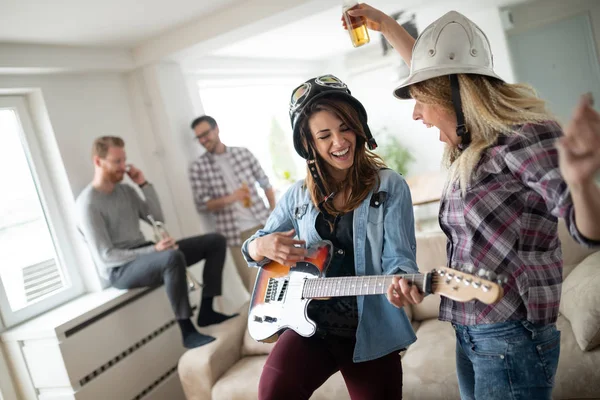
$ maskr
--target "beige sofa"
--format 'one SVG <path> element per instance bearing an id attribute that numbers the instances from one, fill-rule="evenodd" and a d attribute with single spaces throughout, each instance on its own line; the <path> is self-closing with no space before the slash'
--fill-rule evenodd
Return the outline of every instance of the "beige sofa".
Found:
<path id="1" fill-rule="evenodd" d="M 600 307 L 600 253 L 584 249 L 573 242 L 562 227 L 560 232 L 565 266 L 564 271 L 565 278 L 558 327 L 561 332 L 561 352 L 554 393 L 555 399 L 600 398 Z M 271 345 L 254 342 L 248 335 L 246 327 L 247 305 L 241 311 L 241 315 L 219 326 L 211 327 L 208 331 L 219 339 L 206 346 L 186 352 L 179 361 L 179 375 L 188 400 L 202 400 L 206 399 L 223 400 L 256 399 L 259 377 Z M 431 294 L 422 304 L 406 309 L 419 339 L 402 355 L 404 394 L 404 399 L 460 399 L 455 368 L 455 337 L 451 325 L 437 320 L 439 296 Z M 446 263 L 445 238 L 441 232 L 418 237 L 418 264 L 423 272 Z M 313 395 L 312 399 L 348 399 L 349 396 L 340 373 L 334 375 Z"/>

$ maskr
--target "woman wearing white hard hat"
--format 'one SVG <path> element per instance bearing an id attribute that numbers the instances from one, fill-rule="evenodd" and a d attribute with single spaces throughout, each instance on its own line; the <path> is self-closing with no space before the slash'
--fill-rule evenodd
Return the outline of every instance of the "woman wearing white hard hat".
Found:
<path id="1" fill-rule="evenodd" d="M 571 235 L 578 242 L 589 246 L 600 245 L 600 190 L 593 180 L 600 167 L 600 119 L 590 124 L 590 101 L 584 98 L 577 111 L 578 115 L 565 133 L 530 87 L 506 83 L 493 72 L 493 59 L 488 39 L 480 28 L 462 14 L 453 11 L 446 14 L 426 28 L 416 41 L 392 18 L 365 4 L 350 15 L 366 17 L 369 28 L 381 32 L 411 67 L 410 76 L 393 92 L 397 98 L 416 100 L 413 118 L 440 130 L 440 140 L 446 143 L 445 161 L 449 168 L 449 178 L 440 203 L 440 225 L 448 238 L 447 251 L 449 267 L 470 270 L 481 269 L 504 275 L 504 297 L 492 306 L 480 302 L 458 303 L 442 297 L 439 318 L 451 322 L 457 334 L 456 359 L 460 391 L 462 399 L 550 399 L 560 351 L 560 334 L 556 328 L 562 281 L 562 256 L 557 231 L 557 218 L 564 218 Z M 390 298 L 398 307 L 403 304 L 402 298 Z"/>

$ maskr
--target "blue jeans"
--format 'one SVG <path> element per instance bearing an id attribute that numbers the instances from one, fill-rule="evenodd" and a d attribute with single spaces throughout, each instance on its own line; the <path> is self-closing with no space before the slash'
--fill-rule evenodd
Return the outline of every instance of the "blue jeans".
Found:
<path id="1" fill-rule="evenodd" d="M 538 325 L 525 321 L 512 321 L 502 323 L 468 326 L 453 324 L 457 336 L 456 359 L 459 387 L 462 400 L 522 400 L 550 400 L 560 353 L 560 333 L 554 324 Z"/>

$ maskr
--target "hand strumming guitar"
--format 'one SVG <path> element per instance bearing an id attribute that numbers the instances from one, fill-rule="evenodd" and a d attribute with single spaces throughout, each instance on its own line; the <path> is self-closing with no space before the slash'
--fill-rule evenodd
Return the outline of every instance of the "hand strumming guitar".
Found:
<path id="1" fill-rule="evenodd" d="M 297 240 L 292 238 L 295 236 L 295 229 L 285 232 L 277 232 L 260 237 L 251 242 L 248 249 L 251 257 L 256 261 L 260 261 L 266 258 L 286 266 L 290 266 L 294 264 L 298 261 L 302 261 L 307 253 L 304 240 Z M 303 247 L 295 247 L 298 245 Z"/>

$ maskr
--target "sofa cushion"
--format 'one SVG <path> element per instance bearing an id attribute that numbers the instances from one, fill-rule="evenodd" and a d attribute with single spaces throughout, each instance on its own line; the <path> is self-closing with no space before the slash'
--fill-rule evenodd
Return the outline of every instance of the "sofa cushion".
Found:
<path id="1" fill-rule="evenodd" d="M 267 357 L 268 356 L 252 356 L 242 358 L 228 370 L 226 372 L 213 387 L 212 392 L 212 399 L 215 400 L 225 399 L 229 400 L 258 398 L 258 384 L 262 369 Z"/>
<path id="2" fill-rule="evenodd" d="M 596 399 L 600 398 L 600 371 L 597 369 L 600 364 L 600 348 L 585 352 L 581 351 L 568 320 L 560 315 L 557 321 L 557 328 L 561 333 L 561 344 L 558 368 L 555 380 L 555 386 L 553 392 L 553 399 Z"/>
<path id="3" fill-rule="evenodd" d="M 420 304 L 412 305 L 412 319 L 415 321 L 422 321 L 430 319 L 437 319 L 439 314 L 440 300 L 440 296 L 436 294 L 432 294 L 425 297 Z"/>
<path id="4" fill-rule="evenodd" d="M 247 305 L 239 309 L 240 315 L 230 319 L 220 324 L 212 325 L 206 328 L 202 328 L 203 333 L 214 336 L 216 340 L 206 345 L 186 351 L 181 357 L 178 364 L 179 377 L 187 400 L 203 400 L 209 398 L 213 385 L 230 367 L 236 363 L 240 356 L 243 331 L 246 325 L 247 315 Z"/>
<path id="5" fill-rule="evenodd" d="M 269 354 L 276 342 L 268 343 L 258 342 L 251 337 L 247 328 L 245 331 L 241 352 L 243 357 L 248 356 L 265 355 Z"/>
<path id="6" fill-rule="evenodd" d="M 447 259 L 446 246 L 447 240 L 446 236 L 443 232 L 439 231 L 438 232 L 434 232 L 419 234 L 416 236 L 417 242 L 417 254 L 416 258 L 418 267 L 421 272 L 427 272 L 432 269 L 447 265 Z"/>
<path id="7" fill-rule="evenodd" d="M 410 346 L 402 359 L 404 380 L 403 389 L 403 399 L 460 399 L 456 374 L 455 359 L 455 335 L 451 323 L 434 320 L 428 320 L 421 323 L 416 333 L 417 341 Z"/>
<path id="8" fill-rule="evenodd" d="M 411 305 L 406 305 L 408 306 L 404 306 L 404 310 L 409 320 L 409 321 L 413 321 L 413 309 Z"/>
<path id="9" fill-rule="evenodd" d="M 562 299 L 560 305 L 560 311 L 570 322 L 576 339 L 581 349 L 585 351 L 592 349 L 600 344 L 600 251 L 590 255 L 586 258 L 568 275 L 563 284 Z"/>
<path id="10" fill-rule="evenodd" d="M 587 248 L 576 242 L 570 235 L 563 219 L 559 219 L 558 224 L 558 233 L 561 244 L 561 248 L 563 256 L 563 278 L 566 278 L 577 265 L 584 259 L 596 250 Z"/>
<path id="11" fill-rule="evenodd" d="M 212 400 L 225 400 L 258 399 L 258 385 L 261 373 L 267 356 L 252 356 L 250 357 L 244 357 L 223 375 L 213 388 L 212 395 Z M 341 373 L 338 372 L 331 377 L 311 396 L 311 400 L 346 400 L 350 398 Z"/>

